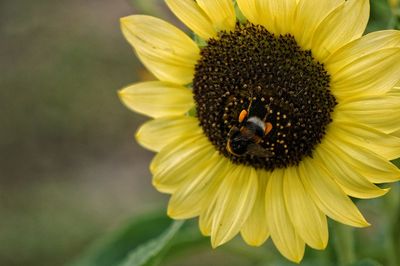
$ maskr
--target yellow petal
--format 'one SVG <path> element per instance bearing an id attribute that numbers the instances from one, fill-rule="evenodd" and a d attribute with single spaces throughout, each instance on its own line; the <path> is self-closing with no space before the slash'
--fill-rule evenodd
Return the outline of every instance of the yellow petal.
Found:
<path id="1" fill-rule="evenodd" d="M 186 136 L 198 135 L 202 134 L 202 131 L 198 124 L 198 120 L 194 117 L 180 116 L 174 116 L 172 117 L 164 117 L 151 120 L 143 124 L 138 130 L 136 134 L 136 138 L 139 143 L 146 148 L 153 151 L 158 152 L 164 147 L 170 143 L 176 141 L 185 137 Z"/>
<path id="2" fill-rule="evenodd" d="M 384 30 L 386 31 L 381 31 L 370 33 L 364 36 L 359 39 L 355 40 L 344 46 L 331 55 L 325 62 L 325 66 L 330 74 L 334 75 L 340 70 L 344 67 L 352 63 L 360 58 L 381 50 L 384 49 L 391 48 L 400 47 L 400 32 L 395 30 Z"/>
<path id="3" fill-rule="evenodd" d="M 208 158 L 212 154 L 214 153 L 215 149 L 203 135 L 199 135 L 197 136 L 192 136 L 180 139 L 171 143 L 163 148 L 153 159 L 150 166 L 150 169 L 153 174 L 153 184 L 159 191 L 167 193 L 173 193 L 182 183 L 187 178 L 189 170 L 196 164 L 200 163 Z"/>
<path id="4" fill-rule="evenodd" d="M 188 172 L 188 177 L 174 193 L 170 199 L 168 207 L 168 215 L 175 219 L 186 219 L 198 216 L 203 208 L 208 205 L 207 197 L 211 190 L 216 191 L 220 185 L 227 171 L 227 164 L 216 150 L 213 154 L 208 156 L 208 159 L 195 164 L 193 166 Z"/>
<path id="5" fill-rule="evenodd" d="M 361 37 L 366 27 L 369 17 L 369 12 L 370 8 L 369 4 L 369 0 L 347 0 L 349 1 L 344 1 L 325 18 L 319 25 L 314 34 L 312 42 L 312 53 L 318 61 L 323 62 L 327 57 L 338 49 L 351 41 Z"/>
<path id="6" fill-rule="evenodd" d="M 387 93 L 398 81 L 400 74 L 400 48 L 386 48 L 367 55 L 356 60 L 340 70 L 332 76 L 331 85 L 332 92 L 339 101 L 339 102 L 352 97 L 357 97 L 369 95 L 381 95 Z"/>
<path id="7" fill-rule="evenodd" d="M 178 115 L 182 115 L 192 108 L 194 106 L 193 95 L 191 91 L 185 87 L 167 82 L 157 81 L 153 81 L 151 82 L 144 82 L 135 84 L 124 88 L 118 93 L 121 100 L 127 107 L 134 111 L 153 117 L 158 117 Z"/>
<path id="8" fill-rule="evenodd" d="M 283 185 L 284 171 L 280 169 L 275 169 L 272 173 L 269 180 L 266 193 L 266 206 L 267 220 L 273 242 L 282 255 L 288 259 L 297 263 L 299 263 L 303 258 L 305 246 L 304 241 L 300 238 L 293 225 L 289 217 L 285 204 Z"/>
<path id="9" fill-rule="evenodd" d="M 317 207 L 306 191 L 301 181 L 298 173 L 295 167 L 292 167 L 285 170 L 283 185 L 286 207 L 290 218 L 294 226 L 296 231 L 307 244 L 316 249 L 323 249 L 326 247 L 328 240 L 328 229 L 326 216 Z"/>
<path id="10" fill-rule="evenodd" d="M 345 142 L 360 147 L 364 147 L 368 149 L 372 152 L 380 155 L 388 160 L 397 159 L 400 155 L 400 138 L 386 134 L 369 127 L 358 124 L 353 122 L 343 121 L 336 119 L 330 126 L 335 129 L 330 131 L 330 136 L 337 141 Z"/>
<path id="11" fill-rule="evenodd" d="M 202 234 L 207 236 L 211 235 L 212 225 L 217 198 L 217 193 L 223 179 L 230 175 L 235 167 L 229 160 L 222 156 L 221 158 L 223 165 L 221 165 L 221 171 L 219 171 L 218 176 L 213 182 L 208 190 L 208 192 L 204 199 L 205 201 L 202 207 L 201 213 L 199 219 L 199 226 Z"/>
<path id="12" fill-rule="evenodd" d="M 397 93 L 393 88 L 387 94 L 375 96 L 367 96 L 349 99 L 348 101 L 344 101 L 338 104 L 335 109 L 335 113 L 337 113 L 337 119 L 352 122 L 356 121 L 370 127 L 386 133 L 391 133 L 400 129 L 400 89 Z"/>
<path id="13" fill-rule="evenodd" d="M 395 85 L 397 86 L 395 87 L 393 87 L 386 95 L 399 97 L 400 95 L 400 87 L 396 87 L 400 85 L 399 83 Z"/>
<path id="14" fill-rule="evenodd" d="M 307 50 L 312 48 L 311 44 L 314 33 L 321 21 L 334 9 L 341 3 L 344 1 L 342 0 L 299 0 L 296 11 L 295 20 L 293 28 L 293 32 L 295 36 L 297 41 L 304 50 Z"/>
<path id="15" fill-rule="evenodd" d="M 261 24 L 271 32 L 277 35 L 291 33 L 294 24 L 294 20 L 296 8 L 296 0 L 258 0 L 258 6 L 260 15 L 259 17 Z"/>
<path id="16" fill-rule="evenodd" d="M 340 146 L 337 145 L 338 144 L 333 138 L 331 141 L 336 144 L 336 147 L 346 154 L 346 162 L 352 165 L 354 169 L 367 178 L 370 182 L 377 183 L 381 183 L 394 182 L 400 180 L 400 170 L 386 159 L 378 155 L 363 147 L 354 145 L 350 143 L 344 142 L 340 142 Z M 327 140 L 330 136 L 326 136 Z"/>
<path id="17" fill-rule="evenodd" d="M 212 222 L 213 220 L 216 203 L 216 198 L 217 198 L 215 194 L 209 194 L 210 201 L 208 205 L 209 206 L 207 206 L 203 208 L 199 218 L 199 227 L 202 234 L 206 236 L 210 236 L 211 235 L 212 227 Z"/>
<path id="18" fill-rule="evenodd" d="M 241 166 L 236 166 L 229 176 L 226 176 L 222 183 L 218 192 L 212 225 L 211 240 L 212 246 L 216 247 L 225 243 L 234 237 L 239 231 L 249 216 L 254 204 L 258 187 L 258 183 L 256 171 L 252 168 L 240 165 Z"/>
<path id="19" fill-rule="evenodd" d="M 211 236 L 212 222 L 214 216 L 215 204 L 215 200 L 210 203 L 210 204 L 207 208 L 203 209 L 201 213 L 200 212 L 199 223 L 200 232 L 205 236 Z M 214 196 L 216 195 L 210 195 L 208 196 L 213 196 L 213 199 L 217 198 Z"/>
<path id="20" fill-rule="evenodd" d="M 207 40 L 208 39 L 216 36 L 216 32 L 211 21 L 202 9 L 198 5 L 195 1 L 191 0 L 166 0 L 167 5 L 176 16 L 186 25 L 194 32 L 202 38 Z"/>
<path id="21" fill-rule="evenodd" d="M 194 72 L 194 67 L 200 56 L 200 51 L 196 44 L 184 33 L 172 25 L 162 20 L 150 16 L 140 15 L 127 16 L 121 19 L 121 28 L 124 35 L 127 40 L 135 49 L 139 57 L 146 67 L 160 80 L 173 82 L 179 84 L 187 84 L 192 81 Z"/>
<path id="22" fill-rule="evenodd" d="M 269 172 L 261 170 L 258 173 L 258 189 L 256 199 L 253 208 L 249 217 L 244 224 L 241 230 L 241 234 L 246 243 L 252 246 L 260 246 L 268 239 L 269 235 L 268 225 L 267 225 L 265 209 L 265 193 L 269 177 Z"/>
<path id="23" fill-rule="evenodd" d="M 372 198 L 381 196 L 387 193 L 388 189 L 382 189 L 373 184 L 350 164 L 347 162 L 352 160 L 347 154 L 338 149 L 331 139 L 326 138 L 323 143 L 324 144 L 319 145 L 315 152 L 314 156 L 315 160 L 320 160 L 327 170 L 331 173 L 335 180 L 343 190 L 347 194 L 353 197 L 362 198 Z"/>
<path id="24" fill-rule="evenodd" d="M 399 0 L 389 0 L 389 3 L 393 11 L 391 12 L 397 12 L 394 10 L 396 10 L 400 3 L 399 4 Z"/>
<path id="25" fill-rule="evenodd" d="M 197 4 L 201 7 L 208 16 L 212 22 L 216 31 L 220 31 L 224 30 L 229 31 L 233 30 L 235 28 L 236 18 L 233 2 L 230 0 L 197 0 Z"/>
<path id="26" fill-rule="evenodd" d="M 333 179 L 330 173 L 321 165 L 320 161 L 306 157 L 299 165 L 300 176 L 304 185 L 306 190 L 319 208 L 322 211 L 331 218 L 342 223 L 356 227 L 364 227 L 369 225 L 358 209 Z"/>
<path id="27" fill-rule="evenodd" d="M 237 0 L 237 3 L 239 8 L 242 13 L 251 23 L 255 24 L 259 24 L 261 23 L 261 19 L 259 14 L 258 11 L 257 0 Z"/>
<path id="28" fill-rule="evenodd" d="M 391 135 L 395 136 L 399 138 L 400 138 L 400 130 L 398 130 L 393 132 L 392 131 Z"/>

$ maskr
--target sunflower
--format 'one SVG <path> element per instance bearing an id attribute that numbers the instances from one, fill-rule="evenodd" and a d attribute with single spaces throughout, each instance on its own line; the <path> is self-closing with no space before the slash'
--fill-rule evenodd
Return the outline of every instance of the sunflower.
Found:
<path id="1" fill-rule="evenodd" d="M 270 237 L 282 255 L 294 262 L 301 262 L 306 244 L 315 249 L 324 249 L 328 241 L 327 217 L 349 226 L 364 227 L 369 224 L 349 197 L 365 199 L 383 196 L 388 190 L 375 184 L 399 181 L 400 171 L 389 161 L 400 156 L 400 89 L 395 87 L 400 78 L 400 32 L 392 30 L 376 32 L 362 36 L 369 17 L 369 0 L 237 0 L 237 10 L 232 0 L 166 0 L 168 7 L 194 33 L 195 41 L 173 25 L 151 16 L 133 15 L 121 19 L 122 31 L 143 64 L 159 80 L 134 84 L 118 92 L 124 104 L 131 109 L 154 118 L 140 127 L 136 135 L 138 143 L 157 153 L 150 165 L 154 186 L 161 192 L 171 194 L 167 214 L 174 219 L 186 219 L 199 216 L 199 226 L 202 233 L 211 237 L 211 246 L 216 247 L 225 243 L 240 233 L 246 244 L 259 247 Z"/>

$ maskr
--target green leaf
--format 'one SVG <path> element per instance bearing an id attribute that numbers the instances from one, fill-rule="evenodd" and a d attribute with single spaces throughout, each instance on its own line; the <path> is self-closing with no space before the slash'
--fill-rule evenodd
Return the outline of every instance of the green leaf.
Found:
<path id="1" fill-rule="evenodd" d="M 236 0 L 232 1 L 234 2 L 235 12 L 237 20 L 242 24 L 244 24 L 247 20 L 246 18 L 241 11 L 238 5 Z"/>
<path id="2" fill-rule="evenodd" d="M 171 242 L 171 245 L 169 246 L 164 258 L 164 260 L 170 260 L 178 256 L 191 256 L 191 254 L 197 254 L 199 248 L 203 248 L 210 249 L 211 246 L 209 238 L 204 237 L 200 232 L 196 221 L 187 221 L 181 230 L 177 234 Z"/>
<path id="3" fill-rule="evenodd" d="M 207 41 L 202 38 L 198 35 L 197 34 L 193 34 L 193 39 L 195 42 L 200 48 L 203 47 L 207 46 Z"/>
<path id="4" fill-rule="evenodd" d="M 171 220 L 162 212 L 157 212 L 144 216 L 136 217 L 130 221 L 124 226 L 99 240 L 90 248 L 82 256 L 69 265 L 76 266 L 102 266 L 117 265 L 122 262 L 131 251 L 145 243 L 150 239 L 154 239 L 165 231 L 171 223 Z"/>
<path id="5" fill-rule="evenodd" d="M 187 221 L 178 232 L 178 226 L 167 217 L 163 211 L 160 211 L 131 219 L 126 225 L 107 235 L 99 240 L 80 257 L 71 263 L 70 266 L 105 266 L 126 264 L 130 260 L 138 261 L 135 259 L 145 259 L 145 264 L 130 264 L 133 265 L 142 265 L 151 266 L 159 264 L 161 261 L 170 260 L 178 256 L 190 255 L 200 247 L 205 247 L 209 248 L 209 239 L 202 236 L 195 221 Z"/>
<path id="6" fill-rule="evenodd" d="M 157 260 L 157 255 L 162 254 L 162 251 L 168 247 L 168 245 L 173 238 L 182 226 L 184 222 L 182 221 L 175 221 L 165 232 L 158 237 L 153 239 L 142 245 L 136 249 L 130 254 L 126 260 L 119 264 L 121 266 L 146 266 L 153 265 L 153 261 Z"/>
<path id="7" fill-rule="evenodd" d="M 196 117 L 197 115 L 197 109 L 194 107 L 188 111 L 188 116 L 192 117 Z"/>

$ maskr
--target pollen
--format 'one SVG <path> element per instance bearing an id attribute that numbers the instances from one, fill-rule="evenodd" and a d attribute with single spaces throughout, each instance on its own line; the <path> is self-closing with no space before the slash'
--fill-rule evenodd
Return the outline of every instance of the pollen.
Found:
<path id="1" fill-rule="evenodd" d="M 236 164 L 242 164 L 269 170 L 297 165 L 305 156 L 312 156 L 313 151 L 325 135 L 326 127 L 331 121 L 331 114 L 336 104 L 336 100 L 330 91 L 330 77 L 323 65 L 314 59 L 310 50 L 302 50 L 292 35 L 276 36 L 269 32 L 263 26 L 250 24 L 243 25 L 237 25 L 234 31 L 228 32 L 221 32 L 218 37 L 209 40 L 206 46 L 202 48 L 200 58 L 195 68 L 195 74 L 193 82 L 193 91 L 199 121 L 204 133 L 219 152 Z M 232 154 L 227 148 L 231 129 L 244 127 L 244 120 L 253 116 L 262 116 L 257 118 L 261 119 L 269 129 L 257 144 L 258 153 L 254 154 L 250 151 L 242 156 Z M 263 110 L 252 111 L 253 106 L 261 106 Z M 243 110 L 247 110 L 245 119 Z"/>

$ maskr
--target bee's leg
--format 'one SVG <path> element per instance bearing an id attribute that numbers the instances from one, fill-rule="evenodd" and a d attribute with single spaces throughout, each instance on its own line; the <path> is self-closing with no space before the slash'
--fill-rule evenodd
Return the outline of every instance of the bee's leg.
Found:
<path id="1" fill-rule="evenodd" d="M 264 133 L 266 136 L 271 131 L 273 127 L 271 123 L 270 122 L 266 122 L 265 124 L 265 128 Z"/>
<path id="2" fill-rule="evenodd" d="M 271 109 L 270 109 L 269 105 L 264 106 L 266 107 L 266 113 L 263 119 L 263 121 L 266 121 L 270 112 Z"/>
<path id="3" fill-rule="evenodd" d="M 252 97 L 249 97 L 249 100 L 250 102 L 248 107 L 247 110 L 243 109 L 240 113 L 238 119 L 239 123 L 242 123 L 248 115 L 250 112 L 251 107 L 253 99 Z"/>
<path id="4" fill-rule="evenodd" d="M 250 101 L 249 105 L 247 109 L 247 113 L 250 113 L 251 108 L 253 101 L 253 97 L 251 94 Z"/>

